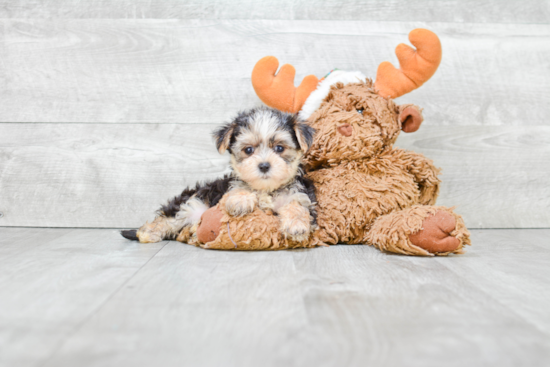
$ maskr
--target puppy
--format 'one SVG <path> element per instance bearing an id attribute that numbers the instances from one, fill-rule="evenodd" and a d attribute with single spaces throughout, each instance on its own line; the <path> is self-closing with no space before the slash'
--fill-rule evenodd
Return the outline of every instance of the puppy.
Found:
<path id="1" fill-rule="evenodd" d="M 302 157 L 312 144 L 314 129 L 299 121 L 296 115 L 284 113 L 266 106 L 239 113 L 235 119 L 216 130 L 213 135 L 218 151 L 222 154 L 229 150 L 232 173 L 214 181 L 198 184 L 193 188 L 188 188 L 161 208 L 156 219 L 151 223 L 147 223 L 138 230 L 121 231 L 124 237 L 142 242 L 158 242 L 165 239 L 175 239 L 182 229 L 189 227 L 190 232 L 194 233 L 202 215 L 208 208 L 216 205 L 225 194 L 225 211 L 231 216 L 242 216 L 252 212 L 256 208 L 266 211 L 271 211 L 278 215 L 281 232 L 288 238 L 295 241 L 305 241 L 316 227 L 315 194 L 312 182 L 303 175 L 301 164 Z"/>

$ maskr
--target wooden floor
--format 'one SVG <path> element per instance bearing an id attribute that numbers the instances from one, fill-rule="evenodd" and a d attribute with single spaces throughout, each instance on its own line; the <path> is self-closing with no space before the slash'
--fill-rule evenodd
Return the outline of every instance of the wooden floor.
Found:
<path id="1" fill-rule="evenodd" d="M 125 240 L 113 229 L 68 229 L 0 228 L 0 366 L 352 366 L 549 366 L 550 359 L 550 229 L 472 230 L 473 245 L 465 255 L 445 258 L 425 258 L 388 255 L 366 246 L 347 246 L 275 252 L 225 252 L 204 250 L 176 242 L 141 244 Z"/>

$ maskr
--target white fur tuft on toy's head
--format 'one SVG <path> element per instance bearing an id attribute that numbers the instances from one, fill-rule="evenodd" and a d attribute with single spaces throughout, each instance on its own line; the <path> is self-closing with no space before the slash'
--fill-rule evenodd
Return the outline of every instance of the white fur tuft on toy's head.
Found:
<path id="1" fill-rule="evenodd" d="M 352 71 L 334 70 L 319 82 L 317 89 L 310 94 L 299 113 L 299 117 L 304 120 L 307 120 L 311 115 L 314 112 L 319 108 L 324 99 L 328 96 L 331 86 L 332 86 L 338 83 L 346 84 L 362 82 L 366 82 L 366 76 L 362 73 L 358 71 Z"/>

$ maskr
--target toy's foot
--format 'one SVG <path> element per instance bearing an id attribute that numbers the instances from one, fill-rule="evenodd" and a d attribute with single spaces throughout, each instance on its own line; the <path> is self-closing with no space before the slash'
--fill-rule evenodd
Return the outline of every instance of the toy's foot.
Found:
<path id="1" fill-rule="evenodd" d="M 202 215 L 200 224 L 198 227 L 196 232 L 197 238 L 201 243 L 207 243 L 215 240 L 220 232 L 221 223 L 221 219 L 223 216 L 223 212 L 216 206 L 214 206 L 205 211 Z"/>
<path id="2" fill-rule="evenodd" d="M 408 236 L 412 244 L 428 251 L 431 253 L 442 253 L 455 251 L 460 245 L 460 240 L 450 234 L 456 229 L 456 220 L 450 213 L 438 210 L 434 215 L 430 215 L 424 219 L 421 230 Z"/>
<path id="3" fill-rule="evenodd" d="M 387 214 L 380 217 L 373 224 L 366 238 L 367 242 L 384 251 L 421 256 L 445 256 L 451 253 L 459 254 L 464 252 L 463 247 L 471 244 L 468 231 L 461 217 L 453 212 L 451 208 L 419 205 Z"/>

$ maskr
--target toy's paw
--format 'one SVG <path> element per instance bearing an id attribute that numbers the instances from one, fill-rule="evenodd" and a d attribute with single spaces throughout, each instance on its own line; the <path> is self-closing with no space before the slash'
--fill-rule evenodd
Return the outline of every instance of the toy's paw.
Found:
<path id="1" fill-rule="evenodd" d="M 310 218 L 309 211 L 302 206 L 296 203 L 292 203 L 283 207 L 279 211 L 280 229 L 284 236 L 294 241 L 299 242 L 305 241 L 309 238 L 311 231 Z"/>
<path id="2" fill-rule="evenodd" d="M 163 240 L 162 235 L 162 231 L 158 227 L 158 223 L 152 222 L 154 223 L 146 223 L 138 230 L 136 234 L 138 238 L 140 243 L 154 243 L 159 242 Z"/>
<path id="3" fill-rule="evenodd" d="M 244 191 L 240 191 L 231 194 L 225 201 L 225 208 L 228 213 L 232 216 L 243 216 L 252 212 L 257 204 L 257 196 L 252 193 Z"/>
<path id="4" fill-rule="evenodd" d="M 219 234 L 221 225 L 221 219 L 223 216 L 223 212 L 216 206 L 214 206 L 205 211 L 202 215 L 200 224 L 198 227 L 196 232 L 197 238 L 201 243 L 205 243 L 210 242 L 215 240 Z"/>
<path id="5" fill-rule="evenodd" d="M 457 249 L 460 245 L 460 241 L 450 234 L 456 229 L 456 220 L 450 213 L 443 211 L 438 211 L 433 215 L 428 216 L 423 222 L 422 227 L 417 233 L 411 234 L 409 236 L 410 241 L 415 245 L 428 251 L 431 253 L 438 253 L 451 252 Z"/>

